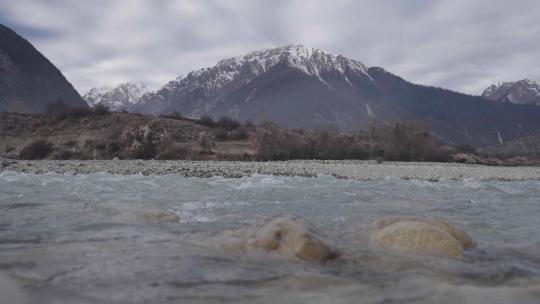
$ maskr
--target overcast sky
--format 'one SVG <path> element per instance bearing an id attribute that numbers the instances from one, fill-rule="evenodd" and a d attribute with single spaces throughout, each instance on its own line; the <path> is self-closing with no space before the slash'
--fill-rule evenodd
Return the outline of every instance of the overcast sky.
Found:
<path id="1" fill-rule="evenodd" d="M 92 87 L 117 84 L 128 81 L 140 81 L 156 89 L 169 81 L 192 70 L 213 65 L 223 58 L 241 55 L 253 50 L 299 43 L 359 60 L 368 66 L 380 66 L 413 82 L 439 86 L 478 95 L 485 87 L 494 82 L 527 78 L 540 82 L 540 2 L 535 0 L 272 0 L 91 0 L 0 0 L 0 22 L 12 28 L 29 40 L 62 71 L 82 94 Z"/>

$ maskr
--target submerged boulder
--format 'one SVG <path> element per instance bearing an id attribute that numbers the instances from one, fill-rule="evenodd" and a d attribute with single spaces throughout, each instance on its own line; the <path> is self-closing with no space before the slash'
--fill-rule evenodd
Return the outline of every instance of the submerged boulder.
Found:
<path id="1" fill-rule="evenodd" d="M 267 252 L 274 252 L 286 256 L 293 256 L 299 259 L 309 262 L 322 262 L 334 259 L 339 256 L 339 252 L 334 248 L 324 241 L 322 237 L 316 233 L 313 227 L 308 222 L 296 217 L 283 216 L 285 217 L 276 217 L 255 225 L 238 230 L 229 232 L 230 236 L 235 240 L 222 246 L 227 249 L 247 251 L 254 250 L 261 250 Z"/>
<path id="2" fill-rule="evenodd" d="M 370 236 L 370 244 L 387 249 L 406 253 L 431 255 L 448 257 L 453 258 L 462 258 L 464 250 L 476 246 L 475 242 L 460 228 L 444 221 L 432 219 L 414 219 L 388 218 L 379 220 L 375 223 L 379 230 L 374 233 Z"/>
<path id="3" fill-rule="evenodd" d="M 384 228 L 392 224 L 400 222 L 420 222 L 429 224 L 437 226 L 442 229 L 456 239 L 461 245 L 465 249 L 473 248 L 477 245 L 472 238 L 464 231 L 460 228 L 455 225 L 442 220 L 435 219 L 431 219 L 423 218 L 425 219 L 413 218 L 401 218 L 394 217 L 390 218 L 385 218 L 377 220 L 375 223 L 379 229 Z"/>

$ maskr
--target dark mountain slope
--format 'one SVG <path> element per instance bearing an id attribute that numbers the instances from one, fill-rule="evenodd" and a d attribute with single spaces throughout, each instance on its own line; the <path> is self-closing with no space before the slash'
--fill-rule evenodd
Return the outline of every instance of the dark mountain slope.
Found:
<path id="1" fill-rule="evenodd" d="M 319 80 L 286 65 L 279 64 L 245 86 L 232 92 L 221 99 L 217 106 L 208 113 L 214 116 L 225 115 L 235 117 L 241 120 L 252 120 L 259 121 L 270 120 L 285 126 L 293 128 L 305 128 L 312 129 L 333 126 L 343 129 L 350 129 L 356 127 L 360 127 L 367 118 L 366 107 L 355 98 L 353 93 L 335 89 L 340 83 L 335 78 L 333 86 L 326 85 Z M 355 115 L 346 113 L 352 110 Z"/>
<path id="2" fill-rule="evenodd" d="M 380 68 L 370 68 L 369 73 L 377 83 L 379 94 L 375 97 L 378 102 L 390 107 L 398 107 L 410 113 L 410 117 L 416 117 L 424 121 L 434 132 L 447 141 L 454 143 L 465 143 L 479 146 L 498 143 L 535 133 L 540 129 L 540 110 L 536 107 L 530 106 L 499 103 L 493 103 L 483 98 L 454 92 L 449 90 L 412 84 Z"/>
<path id="3" fill-rule="evenodd" d="M 87 105 L 73 87 L 65 78 L 59 70 L 27 41 L 5 26 L 0 25 L 0 111 L 25 112 L 43 112 L 49 103 L 58 101 L 62 101 L 67 104 L 74 107 L 87 107 Z"/>

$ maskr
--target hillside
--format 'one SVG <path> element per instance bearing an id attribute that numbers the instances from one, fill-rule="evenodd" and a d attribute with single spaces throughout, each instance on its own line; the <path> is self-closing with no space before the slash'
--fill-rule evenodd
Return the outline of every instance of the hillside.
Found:
<path id="1" fill-rule="evenodd" d="M 78 113 L 78 111 L 65 116 L 57 116 L 33 114 L 0 113 L 0 157 L 11 158 L 46 159 L 111 159 L 117 157 L 123 159 L 196 159 L 243 158 L 249 151 L 247 141 L 229 140 L 217 141 L 211 148 L 211 153 L 206 153 L 200 143 L 201 134 L 211 134 L 215 128 L 211 128 L 198 124 L 191 120 L 172 118 L 145 116 L 125 113 L 113 113 L 100 115 L 88 112 Z M 34 147 L 34 154 L 25 153 L 24 150 L 37 142 L 44 142 L 41 146 Z"/>
<path id="2" fill-rule="evenodd" d="M 56 67 L 27 41 L 5 26 L 0 24 L 0 111 L 36 113 L 43 112 L 47 109 L 48 104 L 60 101 L 73 107 L 88 107 L 77 92 Z"/>
<path id="3" fill-rule="evenodd" d="M 448 162 L 493 165 L 540 165 L 538 154 L 515 158 L 510 155 L 489 154 L 482 150 L 483 156 L 476 154 L 473 149 L 465 147 L 454 147 L 446 145 L 430 135 L 421 124 L 395 122 L 390 124 L 378 123 L 371 124 L 367 129 L 351 133 L 343 133 L 333 129 L 311 131 L 287 129 L 272 123 L 264 123 L 259 125 L 243 124 L 228 118 L 215 121 L 207 117 L 197 120 L 187 119 L 176 116 L 154 116 L 107 111 L 102 106 L 89 110 L 67 108 L 57 113 L 41 114 L 0 113 L 0 158 L 15 159 L 99 160 L 110 159 L 205 160 L 256 160 L 261 161 L 307 159 L 336 160 L 355 159 L 370 160 Z"/>

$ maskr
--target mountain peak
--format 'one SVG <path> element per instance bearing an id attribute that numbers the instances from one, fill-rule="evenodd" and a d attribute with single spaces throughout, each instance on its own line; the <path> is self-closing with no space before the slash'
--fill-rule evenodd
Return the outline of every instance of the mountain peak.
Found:
<path id="1" fill-rule="evenodd" d="M 218 62 L 215 66 L 201 69 L 191 72 L 168 83 L 161 89 L 174 91 L 183 90 L 191 90 L 198 88 L 209 90 L 217 90 L 232 83 L 238 82 L 244 85 L 278 65 L 282 64 L 310 76 L 322 80 L 321 75 L 327 72 L 341 74 L 348 81 L 346 73 L 354 73 L 370 81 L 374 81 L 367 71 L 367 67 L 360 62 L 338 55 L 328 53 L 316 48 L 312 48 L 299 44 L 294 44 L 285 46 L 254 51 L 246 55 L 224 59 Z"/>
<path id="2" fill-rule="evenodd" d="M 265 71 L 280 63 L 284 63 L 291 67 L 295 68 L 311 76 L 319 77 L 321 72 L 336 71 L 342 72 L 348 68 L 358 71 L 367 75 L 367 67 L 358 61 L 346 58 L 346 57 L 325 52 L 317 48 L 307 47 L 301 44 L 286 45 L 288 46 L 267 49 L 255 51 L 243 56 L 222 60 L 218 65 L 234 62 L 240 64 L 247 62 L 258 66 Z"/>
<path id="3" fill-rule="evenodd" d="M 534 81 L 527 79 L 523 79 L 515 82 L 499 82 L 490 86 L 482 93 L 482 97 L 497 101 L 507 102 L 519 104 L 523 104 L 540 105 L 540 85 Z"/>
<path id="4" fill-rule="evenodd" d="M 83 97 L 83 98 L 91 107 L 101 103 L 108 106 L 112 110 L 119 110 L 124 109 L 128 110 L 139 101 L 142 96 L 148 91 L 144 84 L 140 83 L 121 83 L 120 85 L 111 88 L 107 86 L 95 88 L 88 91 Z"/>
<path id="5" fill-rule="evenodd" d="M 345 90 L 353 90 L 360 82 L 370 86 L 375 82 L 368 72 L 368 68 L 360 62 L 340 55 L 331 54 L 316 48 L 309 47 L 299 44 L 290 45 L 253 51 L 245 55 L 223 59 L 214 66 L 193 71 L 184 76 L 171 81 L 156 92 L 143 96 L 138 110 L 142 112 L 156 113 L 176 111 L 183 112 L 186 116 L 198 117 L 208 112 L 222 102 L 225 95 L 245 86 L 258 79 L 262 81 L 269 75 L 282 78 L 286 75 L 302 78 L 306 81 L 318 84 L 335 93 Z M 235 117 L 236 113 L 229 113 L 228 115 Z M 179 101 L 185 99 L 185 103 Z"/>

